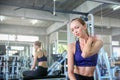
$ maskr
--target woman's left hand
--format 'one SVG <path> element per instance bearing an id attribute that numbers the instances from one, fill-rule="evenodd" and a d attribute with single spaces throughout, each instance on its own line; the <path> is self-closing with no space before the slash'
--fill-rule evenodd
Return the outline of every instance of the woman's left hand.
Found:
<path id="1" fill-rule="evenodd" d="M 35 67 L 33 65 L 30 70 L 34 70 Z"/>

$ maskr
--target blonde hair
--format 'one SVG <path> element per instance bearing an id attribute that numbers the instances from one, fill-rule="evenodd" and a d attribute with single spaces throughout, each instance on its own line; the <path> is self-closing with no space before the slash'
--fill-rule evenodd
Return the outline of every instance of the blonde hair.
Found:
<path id="1" fill-rule="evenodd" d="M 36 46 L 41 47 L 41 42 L 39 41 L 35 41 L 34 44 Z"/>
<path id="2" fill-rule="evenodd" d="M 71 20 L 71 22 L 76 21 L 80 22 L 83 26 L 86 25 L 85 21 L 80 18 L 75 18 Z M 88 36 L 89 36 L 88 30 L 87 29 L 85 30 Z"/>

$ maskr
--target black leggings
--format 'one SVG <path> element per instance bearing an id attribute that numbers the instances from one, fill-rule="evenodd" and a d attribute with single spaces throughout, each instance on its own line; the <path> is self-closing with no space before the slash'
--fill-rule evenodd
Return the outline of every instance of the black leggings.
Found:
<path id="1" fill-rule="evenodd" d="M 39 66 L 38 66 L 36 70 L 32 70 L 26 71 L 23 72 L 23 76 L 31 77 L 42 76 L 46 76 L 47 74 L 47 68 L 46 68 Z"/>
<path id="2" fill-rule="evenodd" d="M 76 78 L 76 80 L 94 80 L 94 77 L 93 76 L 89 77 L 90 76 L 85 76 L 78 74 L 74 73 Z M 69 79 L 68 78 L 68 80 L 69 80 Z"/>

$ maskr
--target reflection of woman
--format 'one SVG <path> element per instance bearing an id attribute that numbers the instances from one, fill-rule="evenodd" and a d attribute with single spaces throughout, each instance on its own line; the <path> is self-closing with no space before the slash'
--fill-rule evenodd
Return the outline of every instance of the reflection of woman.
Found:
<path id="1" fill-rule="evenodd" d="M 68 45 L 68 75 L 70 80 L 94 80 L 93 76 L 96 64 L 97 64 L 97 60 L 98 54 L 97 54 L 101 47 L 102 47 L 103 43 L 103 42 L 95 37 L 93 37 L 89 36 L 88 31 L 87 33 L 87 28 L 86 24 L 83 20 L 79 18 L 76 18 L 72 20 L 70 24 L 70 28 L 72 32 L 78 39 L 75 43 L 72 43 Z"/>
<path id="2" fill-rule="evenodd" d="M 31 70 L 30 71 L 25 71 L 23 72 L 23 76 L 46 76 L 47 75 L 47 57 L 46 57 L 47 56 L 44 50 L 44 51 L 41 49 L 41 42 L 37 41 L 34 42 L 35 54 L 34 54 L 34 61 L 33 61 L 33 65 L 31 66 Z M 36 63 L 38 64 L 37 69 L 35 69 Z M 38 62 L 38 63 L 37 62 Z"/>

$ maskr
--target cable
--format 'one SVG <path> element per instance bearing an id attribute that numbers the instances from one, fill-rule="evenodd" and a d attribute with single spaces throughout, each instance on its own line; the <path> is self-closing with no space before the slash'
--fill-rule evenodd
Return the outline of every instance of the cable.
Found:
<path id="1" fill-rule="evenodd" d="M 55 17 L 56 13 L 56 8 L 55 10 L 56 7 L 55 2 L 56 4 L 56 0 L 53 0 L 53 14 Z"/>
<path id="2" fill-rule="evenodd" d="M 103 36 L 103 24 L 102 26 L 103 22 L 103 15 L 102 8 L 102 4 L 101 7 L 101 33 Z"/>

